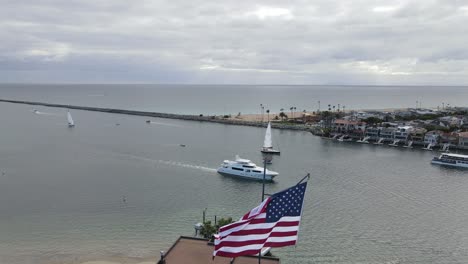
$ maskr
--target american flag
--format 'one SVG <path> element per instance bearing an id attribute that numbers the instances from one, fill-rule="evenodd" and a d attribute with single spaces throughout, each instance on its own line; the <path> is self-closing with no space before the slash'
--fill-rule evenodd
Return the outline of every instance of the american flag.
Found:
<path id="1" fill-rule="evenodd" d="M 258 254 L 263 247 L 281 247 L 295 245 L 297 241 L 303 203 L 307 182 L 304 182 L 271 196 L 266 199 L 258 206 L 250 211 L 238 221 L 220 228 L 219 232 L 215 237 L 215 250 L 212 256 L 234 257 Z"/>

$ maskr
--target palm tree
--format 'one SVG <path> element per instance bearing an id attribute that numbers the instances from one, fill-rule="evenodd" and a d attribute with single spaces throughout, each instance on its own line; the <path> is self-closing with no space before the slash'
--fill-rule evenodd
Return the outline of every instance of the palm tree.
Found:
<path id="1" fill-rule="evenodd" d="M 264 108 L 263 104 L 260 104 L 261 112 L 261 121 L 263 124 L 263 112 Z"/>
<path id="2" fill-rule="evenodd" d="M 266 112 L 268 115 L 268 122 L 270 122 L 269 116 L 270 110 L 268 109 L 267 108 Z"/>
<path id="3" fill-rule="evenodd" d="M 288 118 L 288 116 L 283 112 L 282 111 L 279 115 L 281 118 L 283 122 L 284 120 L 284 118 Z"/>
<path id="4" fill-rule="evenodd" d="M 292 119 L 293 117 L 293 107 L 290 107 L 291 115 Z"/>

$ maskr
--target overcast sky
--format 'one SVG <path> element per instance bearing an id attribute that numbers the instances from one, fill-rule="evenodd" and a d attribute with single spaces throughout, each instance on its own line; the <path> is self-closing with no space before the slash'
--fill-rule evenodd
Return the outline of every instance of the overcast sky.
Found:
<path id="1" fill-rule="evenodd" d="M 454 0 L 290 0 L 286 1 L 268 0 L 171 0 L 167 1 L 151 0 L 2 0 L 0 11 L 0 82 L 19 82 L 126 83 L 298 84 L 355 84 L 468 85 L 468 1 Z"/>

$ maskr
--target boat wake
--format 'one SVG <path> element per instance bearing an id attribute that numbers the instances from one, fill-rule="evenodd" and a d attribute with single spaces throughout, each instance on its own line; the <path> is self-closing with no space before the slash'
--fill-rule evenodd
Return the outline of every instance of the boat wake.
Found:
<path id="1" fill-rule="evenodd" d="M 158 163 L 156 164 L 161 164 L 171 166 L 186 168 L 193 169 L 201 170 L 209 172 L 214 172 L 218 171 L 214 168 L 211 168 L 199 165 L 192 164 L 180 162 L 179 161 L 163 160 L 156 160 L 142 156 L 131 154 L 117 153 L 113 152 L 112 154 L 118 156 L 144 161 Z"/>
<path id="2" fill-rule="evenodd" d="M 187 168 L 197 169 L 210 172 L 214 172 L 218 171 L 216 169 L 198 165 L 189 164 L 175 161 L 157 160 L 156 161 L 156 162 L 167 165 L 174 166 L 182 167 Z"/>
<path id="3" fill-rule="evenodd" d="M 150 124 L 160 125 L 164 126 L 177 127 L 181 128 L 185 126 L 175 124 L 160 122 L 151 121 Z"/>
<path id="4" fill-rule="evenodd" d="M 43 112 L 35 110 L 32 112 L 38 115 L 54 116 L 62 116 L 59 114 L 55 113 Z"/>

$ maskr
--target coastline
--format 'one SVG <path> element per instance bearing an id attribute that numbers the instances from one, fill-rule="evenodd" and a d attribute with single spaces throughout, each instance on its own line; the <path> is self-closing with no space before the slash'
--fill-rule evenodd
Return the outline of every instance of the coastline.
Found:
<path id="1" fill-rule="evenodd" d="M 230 125 L 265 127 L 267 126 L 267 121 L 262 122 L 261 120 L 257 121 L 255 120 L 259 118 L 244 118 L 251 116 L 257 116 L 255 115 L 246 115 L 237 119 L 235 118 L 225 118 L 221 115 L 217 116 L 213 115 L 209 116 L 199 115 L 192 115 L 176 114 L 156 112 L 143 111 L 108 108 L 93 107 L 70 105 L 50 103 L 30 101 L 0 99 L 0 102 L 41 106 L 59 108 L 72 109 L 107 113 L 131 115 L 153 117 L 171 119 L 175 119 L 191 121 L 208 122 L 225 124 Z M 288 124 L 272 122 L 271 125 L 272 128 L 281 129 L 303 131 L 310 131 L 310 127 L 302 124 Z M 274 117 L 274 114 L 270 115 Z"/>

